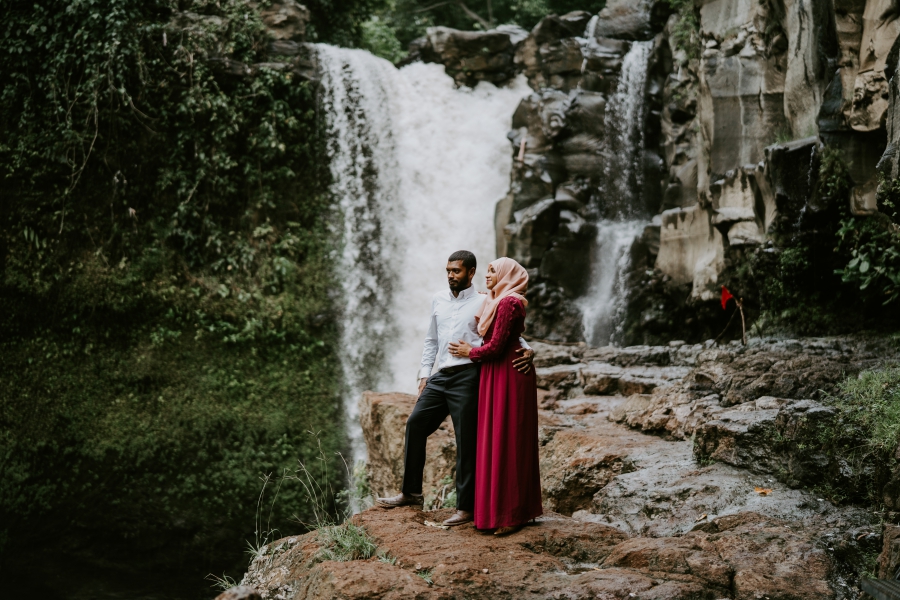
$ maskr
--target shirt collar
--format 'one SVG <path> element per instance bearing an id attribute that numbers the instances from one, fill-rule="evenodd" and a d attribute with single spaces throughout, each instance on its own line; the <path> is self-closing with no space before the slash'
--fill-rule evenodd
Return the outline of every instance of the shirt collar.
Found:
<path id="1" fill-rule="evenodd" d="M 457 297 L 454 298 L 453 294 L 448 290 L 449 295 L 451 300 L 466 300 L 474 296 L 477 292 L 473 285 L 464 290 L 460 291 Z"/>

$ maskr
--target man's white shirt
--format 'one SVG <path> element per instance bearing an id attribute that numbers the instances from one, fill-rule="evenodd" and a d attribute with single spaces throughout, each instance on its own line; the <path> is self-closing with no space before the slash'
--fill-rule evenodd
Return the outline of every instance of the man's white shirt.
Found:
<path id="1" fill-rule="evenodd" d="M 487 296 L 476 291 L 472 285 L 454 297 L 449 289 L 435 294 L 432 299 L 432 303 L 429 327 L 425 339 L 424 347 L 418 379 L 430 377 L 436 365 L 438 370 L 453 366 L 468 364 L 472 362 L 469 358 L 454 357 L 449 351 L 449 344 L 462 340 L 474 347 L 480 347 L 484 341 L 478 333 L 475 318 Z M 531 347 L 520 337 L 520 344 L 525 348 Z"/>

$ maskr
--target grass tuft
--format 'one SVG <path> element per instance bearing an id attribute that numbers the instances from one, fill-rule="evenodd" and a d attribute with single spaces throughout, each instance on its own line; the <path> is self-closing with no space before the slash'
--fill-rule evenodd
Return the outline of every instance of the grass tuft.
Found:
<path id="1" fill-rule="evenodd" d="M 422 569 L 424 570 L 417 571 L 416 574 L 418 576 L 429 585 L 433 585 L 432 573 L 433 569 Z"/>
<path id="2" fill-rule="evenodd" d="M 221 577 L 211 573 L 206 576 L 206 579 L 213 582 L 212 587 L 222 591 L 226 591 L 238 585 L 238 582 L 231 577 L 225 574 Z"/>
<path id="3" fill-rule="evenodd" d="M 890 366 L 881 370 L 867 371 L 863 372 L 856 378 L 848 378 L 839 385 L 837 394 L 826 399 L 827 403 L 839 411 L 842 423 L 853 427 L 859 433 L 864 447 L 870 453 L 881 454 L 892 453 L 900 439 L 900 366 Z"/>
<path id="4" fill-rule="evenodd" d="M 377 543 L 372 539 L 364 528 L 349 521 L 339 524 L 320 528 L 318 534 L 318 540 L 324 546 L 317 552 L 316 559 L 322 561 L 332 561 L 345 562 L 357 560 L 365 560 L 377 555 L 378 548 Z"/>

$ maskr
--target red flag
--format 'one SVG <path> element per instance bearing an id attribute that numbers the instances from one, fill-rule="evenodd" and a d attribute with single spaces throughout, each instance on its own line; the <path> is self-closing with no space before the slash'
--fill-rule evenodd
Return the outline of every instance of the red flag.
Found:
<path id="1" fill-rule="evenodd" d="M 729 292 L 725 286 L 722 286 L 721 302 L 723 310 L 726 310 L 727 301 L 735 297 Z"/>

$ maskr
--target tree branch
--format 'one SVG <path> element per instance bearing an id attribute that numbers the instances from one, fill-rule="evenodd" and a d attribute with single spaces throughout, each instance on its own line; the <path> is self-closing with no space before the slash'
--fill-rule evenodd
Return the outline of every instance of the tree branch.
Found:
<path id="1" fill-rule="evenodd" d="M 484 27 L 485 31 L 491 29 L 491 24 L 476 13 L 467 7 L 462 0 L 457 0 L 458 4 L 466 14 L 466 15 L 480 23 Z"/>

